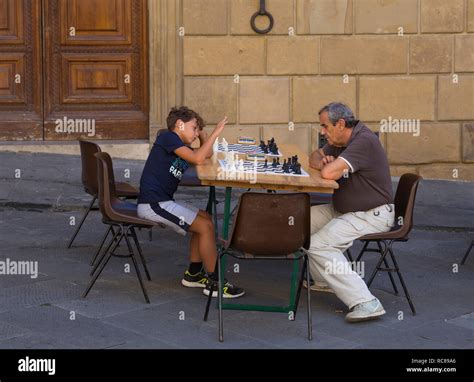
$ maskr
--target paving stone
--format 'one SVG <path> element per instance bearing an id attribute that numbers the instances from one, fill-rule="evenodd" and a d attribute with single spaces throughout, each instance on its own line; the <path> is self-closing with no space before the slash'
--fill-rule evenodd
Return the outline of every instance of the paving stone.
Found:
<path id="1" fill-rule="evenodd" d="M 122 344 L 126 341 L 132 341 L 138 339 L 134 333 L 107 324 L 100 321 L 76 315 L 75 320 L 70 320 L 70 316 L 68 311 L 56 307 L 48 306 L 41 306 L 0 313 L 0 320 L 9 323 L 14 323 L 20 327 L 30 330 L 31 332 L 40 333 L 48 338 L 65 343 L 74 348 L 105 348 Z"/>

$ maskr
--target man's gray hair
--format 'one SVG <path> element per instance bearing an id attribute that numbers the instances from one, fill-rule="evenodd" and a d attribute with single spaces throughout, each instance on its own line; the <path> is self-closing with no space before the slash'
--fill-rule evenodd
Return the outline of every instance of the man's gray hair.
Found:
<path id="1" fill-rule="evenodd" d="M 325 106 L 319 111 L 319 115 L 324 112 L 327 112 L 329 119 L 333 125 L 337 123 L 342 118 L 345 122 L 347 127 L 353 127 L 356 125 L 357 121 L 352 110 L 346 105 L 342 103 L 338 102 L 332 102 Z"/>

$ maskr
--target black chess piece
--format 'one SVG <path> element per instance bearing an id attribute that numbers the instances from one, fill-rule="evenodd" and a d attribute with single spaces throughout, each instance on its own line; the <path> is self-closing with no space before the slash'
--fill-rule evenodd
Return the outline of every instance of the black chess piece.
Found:
<path id="1" fill-rule="evenodd" d="M 268 168 L 268 159 L 265 159 L 264 168 Z"/>
<path id="2" fill-rule="evenodd" d="M 281 159 L 277 158 L 277 165 L 280 166 L 280 160 Z"/>
<path id="3" fill-rule="evenodd" d="M 275 157 L 273 160 L 272 167 L 275 168 L 277 167 L 277 163 Z"/>
<path id="4" fill-rule="evenodd" d="M 283 169 L 284 173 L 288 173 L 290 172 L 289 169 L 289 164 L 288 164 L 286 159 L 284 160 Z"/>
<path id="5" fill-rule="evenodd" d="M 299 163 L 298 162 L 295 166 L 295 174 L 300 175 L 302 174 L 301 169 L 301 164 Z"/>

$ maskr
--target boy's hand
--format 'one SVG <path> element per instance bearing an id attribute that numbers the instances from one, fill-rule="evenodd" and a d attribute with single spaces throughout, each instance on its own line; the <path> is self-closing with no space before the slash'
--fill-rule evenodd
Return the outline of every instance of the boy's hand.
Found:
<path id="1" fill-rule="evenodd" d="M 198 136 L 201 142 L 205 142 L 208 138 L 208 134 L 204 129 L 199 131 L 199 136 Z"/>
<path id="2" fill-rule="evenodd" d="M 228 122 L 228 117 L 226 116 L 223 120 L 219 122 L 215 129 L 215 130 L 219 135 L 222 132 L 225 126 Z"/>

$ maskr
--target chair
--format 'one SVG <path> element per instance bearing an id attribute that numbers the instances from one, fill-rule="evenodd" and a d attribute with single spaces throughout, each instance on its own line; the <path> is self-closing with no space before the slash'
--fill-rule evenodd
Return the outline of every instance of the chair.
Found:
<path id="1" fill-rule="evenodd" d="M 97 164 L 97 160 L 94 155 L 101 152 L 100 146 L 90 141 L 79 140 L 81 153 L 82 169 L 82 175 L 81 177 L 83 186 L 86 193 L 90 194 L 93 198 L 86 210 L 80 222 L 73 235 L 68 243 L 67 248 L 71 247 L 85 220 L 89 213 L 93 208 L 93 206 L 98 196 Z M 116 182 L 115 186 L 117 197 L 128 199 L 137 199 L 139 191 L 134 187 L 127 183 L 121 182 Z"/>
<path id="2" fill-rule="evenodd" d="M 91 273 L 93 277 L 83 295 L 84 299 L 86 297 L 112 256 L 123 257 L 131 257 L 143 294 L 147 303 L 150 302 L 139 270 L 135 252 L 132 247 L 129 237 L 133 239 L 144 268 L 148 280 L 151 280 L 146 264 L 135 230 L 135 228 L 150 228 L 159 224 L 152 221 L 142 219 L 137 216 L 137 209 L 136 205 L 120 200 L 117 195 L 115 188 L 115 183 L 113 171 L 112 161 L 108 153 L 100 152 L 95 154 L 97 161 L 98 170 L 99 202 L 99 208 L 102 215 L 102 221 L 109 226 L 107 234 L 115 227 L 118 229 L 113 235 L 105 250 L 100 257 Z M 128 249 L 128 254 L 120 256 L 114 252 L 124 238 Z"/>
<path id="3" fill-rule="evenodd" d="M 297 284 L 296 298 L 290 302 L 289 307 L 276 310 L 272 307 L 264 306 L 254 306 L 231 304 L 232 309 L 288 312 L 292 311 L 295 319 L 303 278 L 309 283 L 309 274 L 308 257 L 305 251 L 310 246 L 310 200 L 309 195 L 304 193 L 292 194 L 276 194 L 247 192 L 241 196 L 230 239 L 226 241 L 222 239 L 223 247 L 218 250 L 217 268 L 219 279 L 217 284 L 218 296 L 219 320 L 219 341 L 223 342 L 223 316 L 222 287 L 223 271 L 222 266 L 223 256 L 228 255 L 238 259 L 279 260 L 294 260 L 296 276 L 298 261 L 303 259 L 303 265 L 299 282 L 293 277 L 291 297 Z M 307 299 L 308 339 L 312 340 L 311 308 L 310 303 L 310 290 L 307 288 Z M 204 320 L 207 320 L 212 295 L 216 286 L 213 282 L 206 307 Z"/>
<path id="4" fill-rule="evenodd" d="M 474 245 L 474 240 L 472 240 L 470 245 L 461 262 L 461 265 L 464 265 L 466 260 L 470 253 Z"/>
<path id="5" fill-rule="evenodd" d="M 392 272 L 396 272 L 397 274 L 413 314 L 414 316 L 416 312 L 396 260 L 392 246 L 394 242 L 407 242 L 413 225 L 413 214 L 417 189 L 419 182 L 423 179 L 419 175 L 407 173 L 401 176 L 397 188 L 394 201 L 395 207 L 395 224 L 389 232 L 365 235 L 359 239 L 365 243 L 356 260 L 358 263 L 365 252 L 379 252 L 381 256 L 367 284 L 369 288 L 379 270 L 388 272 L 395 294 L 399 294 L 392 276 Z M 394 268 L 389 267 L 386 257 L 388 254 L 393 262 Z M 368 248 L 369 243 L 377 242 L 378 249 L 374 248 Z M 385 268 L 380 267 L 383 261 Z"/>

